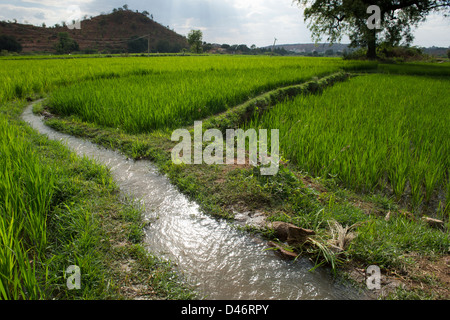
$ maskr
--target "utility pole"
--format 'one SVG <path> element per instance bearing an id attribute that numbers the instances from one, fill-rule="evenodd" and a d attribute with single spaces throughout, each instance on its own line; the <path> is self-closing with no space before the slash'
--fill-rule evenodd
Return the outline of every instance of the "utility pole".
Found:
<path id="1" fill-rule="evenodd" d="M 150 50 L 150 36 L 149 34 L 147 39 L 148 41 L 148 56 L 149 58 Z"/>
<path id="2" fill-rule="evenodd" d="M 275 47 L 275 43 L 276 45 L 277 38 L 274 38 L 273 51 L 274 53 Z"/>

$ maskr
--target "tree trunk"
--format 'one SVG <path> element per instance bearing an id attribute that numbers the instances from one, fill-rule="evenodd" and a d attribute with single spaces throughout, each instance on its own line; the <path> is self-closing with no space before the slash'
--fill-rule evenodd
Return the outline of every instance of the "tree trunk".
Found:
<path id="1" fill-rule="evenodd" d="M 372 29 L 374 30 L 369 30 L 368 37 L 367 41 L 368 40 L 367 44 L 368 48 L 367 53 L 367 58 L 370 60 L 374 60 L 377 58 L 376 49 L 376 29 Z"/>

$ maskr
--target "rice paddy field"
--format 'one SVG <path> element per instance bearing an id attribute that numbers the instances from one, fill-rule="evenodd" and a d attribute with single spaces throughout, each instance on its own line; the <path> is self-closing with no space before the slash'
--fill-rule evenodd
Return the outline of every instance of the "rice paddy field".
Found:
<path id="1" fill-rule="evenodd" d="M 285 156 L 301 168 L 316 176 L 333 177 L 346 186 L 359 191 L 370 192 L 389 189 L 399 201 L 406 194 L 414 207 L 418 207 L 424 202 L 428 204 L 434 195 L 444 205 L 450 198 L 449 170 L 450 166 L 450 94 L 450 79 L 446 78 L 433 79 L 401 75 L 373 74 L 354 78 L 344 83 L 337 84 L 319 96 L 300 96 L 276 105 L 270 111 L 254 119 L 248 127 L 266 128 L 270 127 L 279 128 L 282 133 L 280 144 Z"/>
<path id="2" fill-rule="evenodd" d="M 49 92 L 57 88 L 82 81 L 97 79 L 117 78 L 132 75 L 147 75 L 150 79 L 152 74 L 156 75 L 171 72 L 176 79 L 176 73 L 192 71 L 199 72 L 198 76 L 209 71 L 217 70 L 230 73 L 236 73 L 236 79 L 245 76 L 244 71 L 251 71 L 254 76 L 261 76 L 263 69 L 275 72 L 276 76 L 270 78 L 271 84 L 280 83 L 294 82 L 312 75 L 316 76 L 343 68 L 356 70 L 374 63 L 345 61 L 325 58 L 320 61 L 316 61 L 312 59 L 286 59 L 250 58 L 246 57 L 236 58 L 224 57 L 220 59 L 207 56 L 203 57 L 153 57 L 149 59 L 140 57 L 120 58 L 64 59 L 0 60 L 2 65 L 0 72 L 2 83 L 0 91 L 0 101 L 7 101 L 14 98 L 26 97 L 31 94 Z M 290 75 L 285 76 L 282 70 L 286 71 L 291 70 Z M 88 83 L 87 86 L 91 86 L 97 83 Z M 265 83 L 268 87 L 270 83 Z"/>
<path id="3" fill-rule="evenodd" d="M 320 96 L 301 96 L 273 107 L 268 113 L 248 124 L 247 128 L 276 128 L 282 132 L 282 154 L 312 175 L 323 177 L 333 176 L 347 187 L 366 192 L 390 189 L 398 200 L 407 193 L 416 208 L 424 201 L 429 202 L 435 193 L 445 203 L 449 188 L 448 175 L 450 148 L 448 126 L 449 82 L 446 77 L 436 79 L 422 78 L 416 76 L 392 75 L 406 69 L 397 69 L 389 65 L 382 65 L 383 74 L 361 76 L 336 86 Z M 229 59 L 218 65 L 217 60 L 209 58 L 198 69 L 192 65 L 193 61 L 178 65 L 178 69 L 173 69 L 176 64 L 160 65 L 159 69 L 135 71 L 126 77 L 97 78 L 61 88 L 52 92 L 48 105 L 54 113 L 65 115 L 75 115 L 85 121 L 108 127 L 119 128 L 133 134 L 153 131 L 158 129 L 171 130 L 190 125 L 196 120 L 205 119 L 272 89 L 302 82 L 341 70 L 354 71 L 374 68 L 370 64 L 332 59 L 331 60 L 251 58 Z M 432 74 L 445 75 L 448 69 L 416 63 L 407 72 L 425 75 Z"/>
<path id="4" fill-rule="evenodd" d="M 46 98 L 43 108 L 57 117 L 93 127 L 100 133 L 115 130 L 126 136 L 152 136 L 156 131 L 162 139 L 170 140 L 170 132 L 175 129 L 192 126 L 194 121 L 213 117 L 253 98 L 281 87 L 296 85 L 339 72 L 352 73 L 350 79 L 334 84 L 322 92 L 292 96 L 270 104 L 266 109 L 242 120 L 241 128 L 280 129 L 280 154 L 294 171 L 336 186 L 340 193 L 350 192 L 365 197 L 381 197 L 393 207 L 410 212 L 419 219 L 424 215 L 441 219 L 448 229 L 450 208 L 450 68 L 447 63 L 441 65 L 428 63 L 394 65 L 363 61 L 350 61 L 334 58 L 223 56 L 192 56 L 188 57 L 150 57 L 59 59 L 0 59 L 0 299 L 19 299 L 80 298 L 55 283 L 64 277 L 52 277 L 52 270 L 70 264 L 62 261 L 67 258 L 57 247 L 76 248 L 76 254 L 70 256 L 74 263 L 83 265 L 94 274 L 99 274 L 82 294 L 81 298 L 104 298 L 104 294 L 92 294 L 108 274 L 98 271 L 99 259 L 88 247 L 103 247 L 102 237 L 95 233 L 101 224 L 90 213 L 96 210 L 111 210 L 106 202 L 120 203 L 116 196 L 117 189 L 105 169 L 85 159 L 78 159 L 26 128 L 18 117 L 29 99 Z M 425 229 L 395 220 L 395 226 L 386 227 L 387 220 L 375 218 L 361 228 L 360 240 L 356 240 L 353 253 L 355 260 L 395 267 L 393 256 L 411 252 L 426 254 L 448 255 L 449 240 L 448 231 Z M 320 214 L 342 221 L 366 221 L 368 216 L 359 213 L 340 220 L 332 215 L 333 201 L 329 199 L 325 210 L 299 199 L 299 188 L 290 189 L 282 176 L 258 186 L 258 193 L 276 183 L 296 216 L 289 221 L 303 221 L 308 228 L 323 228 L 324 221 L 316 223 Z M 118 215 L 128 222 L 136 213 L 133 208 L 117 204 L 112 207 L 127 213 Z M 256 177 L 250 173 L 234 186 L 243 185 Z M 166 163 L 163 167 L 179 173 L 184 169 Z M 426 239 L 418 244 L 410 239 L 419 235 Z M 279 191 L 269 190 L 276 201 Z M 62 216 L 68 216 L 73 225 L 63 221 Z M 97 202 L 103 203 L 102 209 L 92 207 Z M 173 297 L 187 297 L 184 292 Z"/>

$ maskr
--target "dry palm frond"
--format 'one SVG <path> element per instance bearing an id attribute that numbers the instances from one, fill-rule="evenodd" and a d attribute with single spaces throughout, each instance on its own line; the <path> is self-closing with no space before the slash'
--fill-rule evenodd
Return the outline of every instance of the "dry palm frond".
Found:
<path id="1" fill-rule="evenodd" d="M 344 251 L 348 246 L 351 241 L 356 237 L 356 233 L 351 231 L 357 227 L 361 225 L 361 223 L 356 223 L 350 226 L 343 227 L 340 223 L 335 220 L 327 221 L 331 232 L 332 238 L 328 241 L 332 248 L 340 251 Z"/>

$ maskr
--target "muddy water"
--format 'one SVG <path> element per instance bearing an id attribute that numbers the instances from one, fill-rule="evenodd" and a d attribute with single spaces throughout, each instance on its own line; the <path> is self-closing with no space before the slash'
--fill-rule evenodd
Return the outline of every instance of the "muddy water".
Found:
<path id="1" fill-rule="evenodd" d="M 169 183 L 168 179 L 159 173 L 155 166 L 148 161 L 132 161 L 120 154 L 97 146 L 87 141 L 60 133 L 44 125 L 40 117 L 33 115 L 31 105 L 23 114 L 23 119 L 39 132 L 46 135 L 53 140 L 60 140 L 80 156 L 86 156 L 109 167 L 122 192 L 141 200 L 145 207 L 146 218 L 151 222 L 146 230 L 146 243 L 150 252 L 173 261 L 179 270 L 190 282 L 195 284 L 200 295 L 208 299 L 236 300 L 271 299 L 281 300 L 304 299 L 361 299 L 353 290 L 334 283 L 329 274 L 324 271 L 307 271 L 313 266 L 307 259 L 299 259 L 294 262 L 280 259 L 260 238 L 250 236 L 223 221 L 212 218 L 202 213 L 197 204 L 190 201 Z"/>

